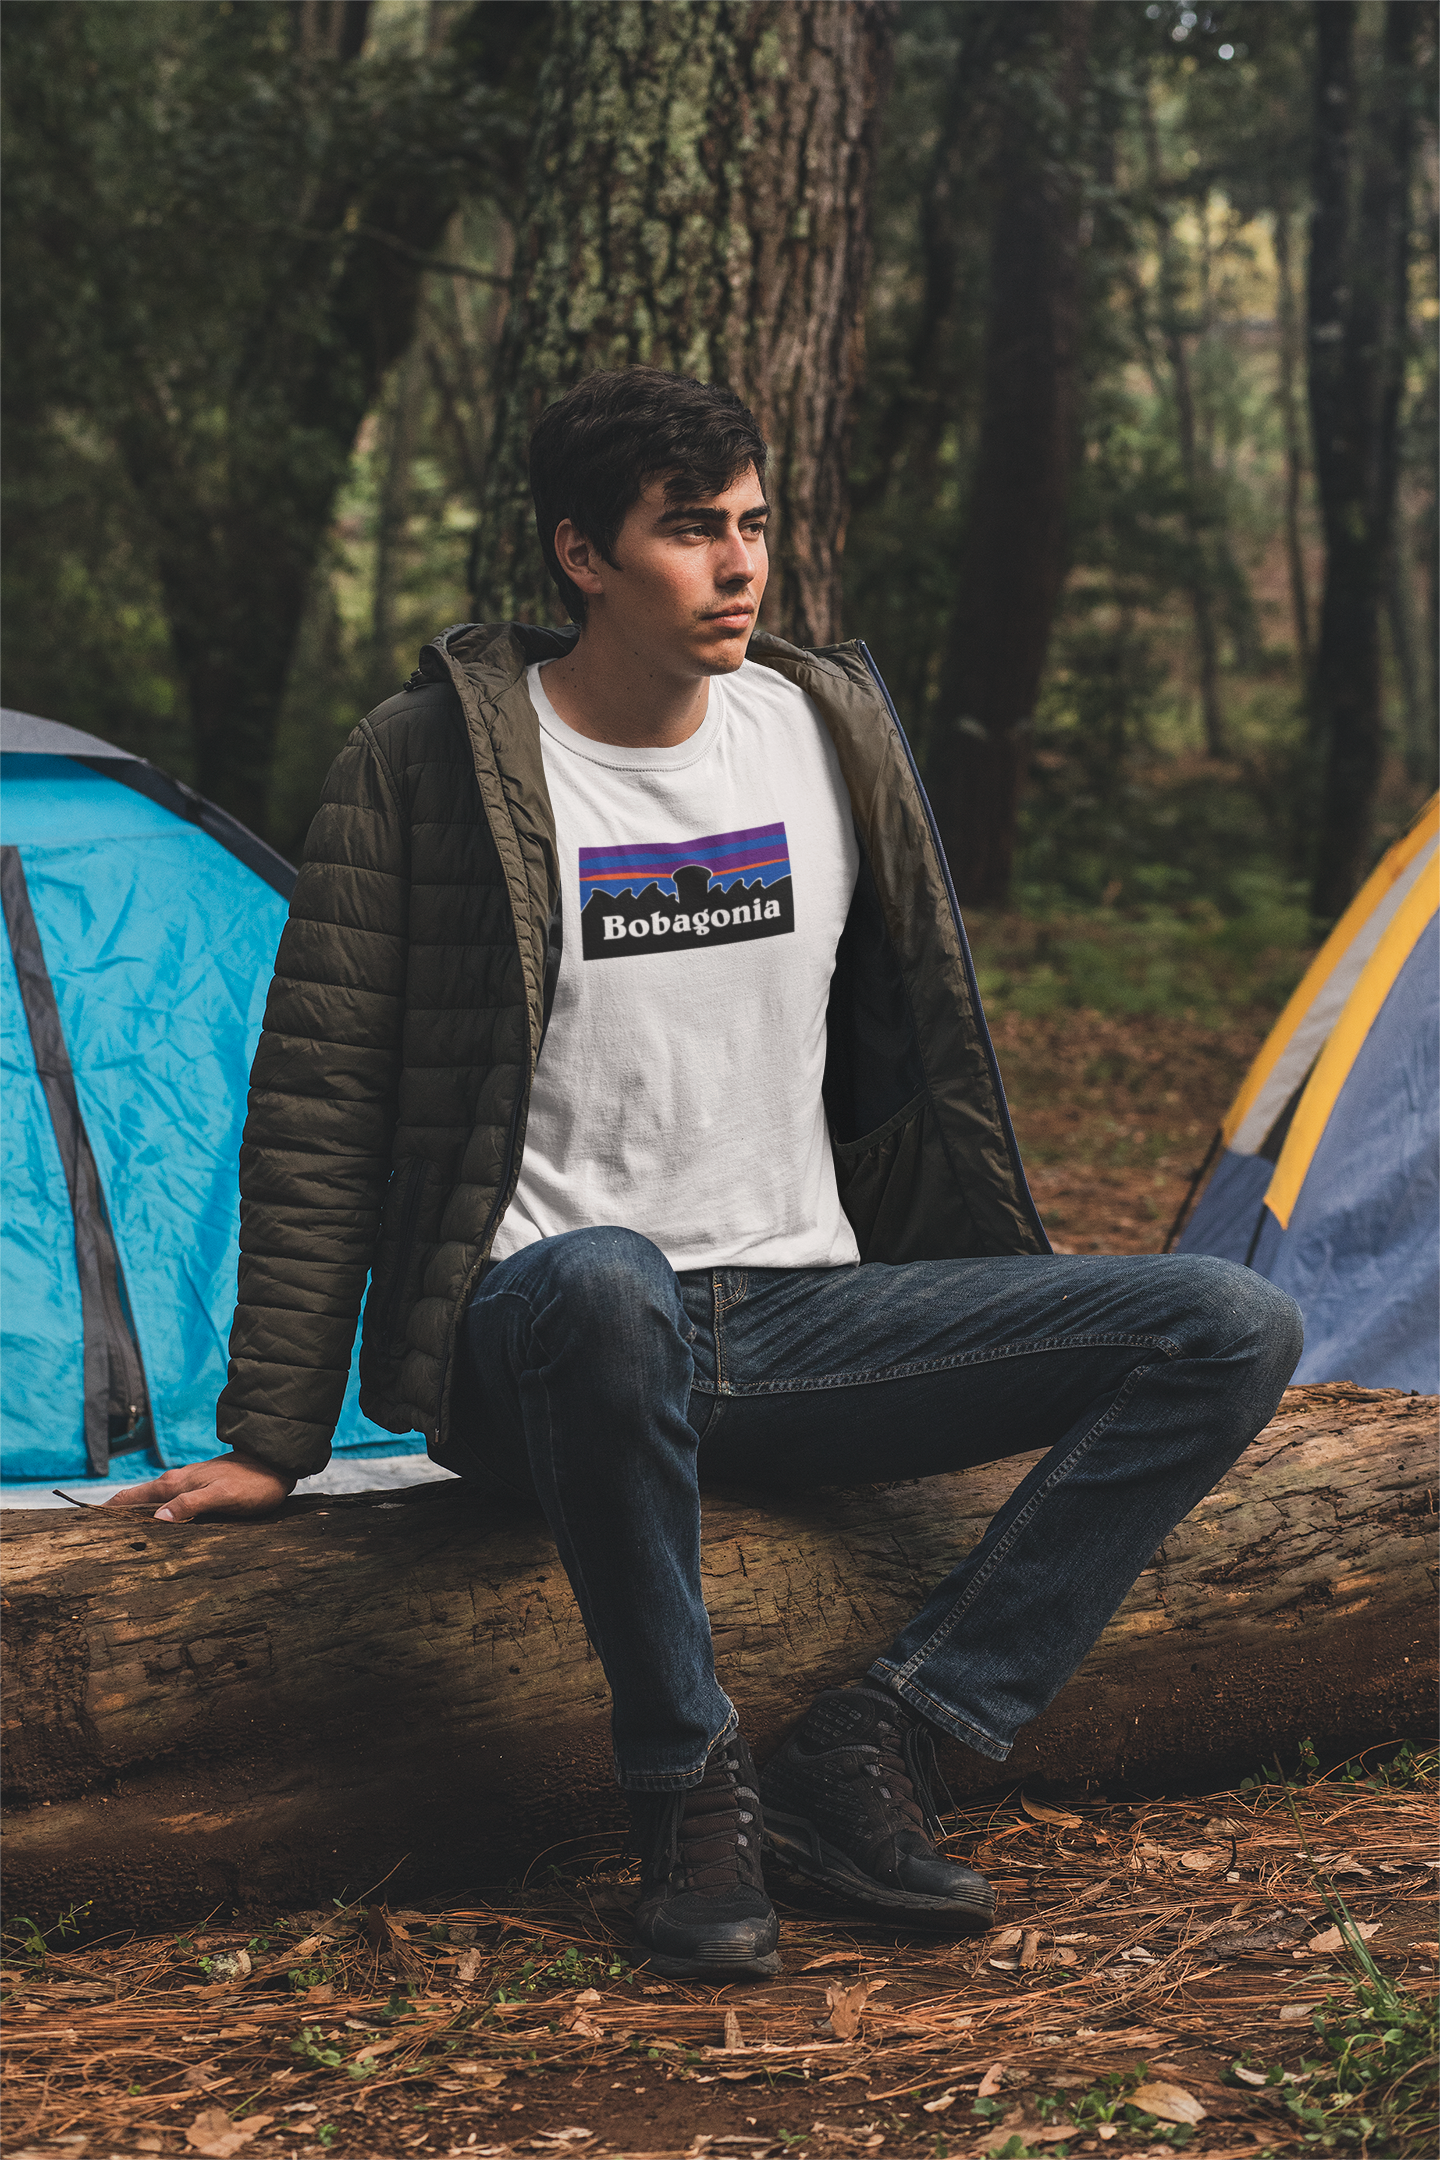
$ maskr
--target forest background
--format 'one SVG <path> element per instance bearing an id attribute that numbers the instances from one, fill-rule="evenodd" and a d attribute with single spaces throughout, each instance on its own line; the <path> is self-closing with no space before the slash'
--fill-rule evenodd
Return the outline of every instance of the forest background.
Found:
<path id="1" fill-rule="evenodd" d="M 532 543 L 523 446 L 539 407 L 588 368 L 649 360 L 733 383 L 771 439 L 775 553 L 765 624 L 806 644 L 865 637 L 916 747 L 971 923 L 988 1003 L 1034 1101 L 1091 1026 L 1087 1071 L 1130 1079 L 1140 1110 L 1105 1116 L 1111 1166 L 1178 1171 L 1207 1071 L 1219 1092 L 1372 862 L 1436 785 L 1436 12 L 1427 0 L 631 0 L 72 0 L 64 6 L 5 0 L 4 701 L 89 730 L 156 760 L 297 856 L 329 762 L 358 715 L 403 684 L 421 642 L 457 619 L 560 618 Z M 1162 1016 L 1173 1056 L 1145 1055 L 1143 1031 Z"/>

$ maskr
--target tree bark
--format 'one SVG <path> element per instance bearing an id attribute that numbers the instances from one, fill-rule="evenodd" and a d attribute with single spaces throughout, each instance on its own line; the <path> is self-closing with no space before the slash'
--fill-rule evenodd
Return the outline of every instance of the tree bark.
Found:
<path id="1" fill-rule="evenodd" d="M 1182 271 L 1175 244 L 1152 102 L 1147 88 L 1142 108 L 1150 191 L 1158 241 L 1157 315 L 1172 380 L 1182 484 L 1181 512 L 1188 567 L 1188 592 L 1194 625 L 1202 723 L 1207 755 L 1217 760 L 1226 756 L 1227 742 L 1219 679 L 1219 654 L 1215 618 L 1215 577 L 1208 544 L 1214 486 L 1209 457 L 1199 440 L 1183 310 Z"/>
<path id="2" fill-rule="evenodd" d="M 270 1523 L 165 1526 L 145 1515 L 6 1513 L 7 1901 L 42 1922 L 88 1898 L 95 1927 L 186 1919 L 219 1903 L 319 1902 L 387 1876 L 403 1895 L 497 1879 L 558 1843 L 614 1833 L 621 1815 L 610 1766 L 607 1692 L 543 1520 L 446 1485 L 381 1500 L 292 1502 Z M 945 1771 L 957 1793 L 1044 1780 L 1122 1788 L 1224 1781 L 1310 1738 L 1327 1761 L 1387 1738 L 1426 1731 L 1434 1679 L 1432 1591 L 1434 1400 L 1340 1386 L 1296 1388 L 1235 1470 L 1168 1539 L 1080 1670 L 1003 1767 L 951 1747 Z M 761 1759 L 820 1688 L 856 1678 L 966 1548 L 1036 1458 L 906 1485 L 796 1497 L 729 1492 L 707 1496 L 701 1556 L 719 1674 Z"/>
<path id="3" fill-rule="evenodd" d="M 776 514 L 764 625 L 806 646 L 832 642 L 840 633 L 840 564 L 847 522 L 846 474 L 870 260 L 870 203 L 881 106 L 888 81 L 894 10 L 889 1 L 697 0 L 683 8 L 641 0 L 578 0 L 556 14 L 554 43 L 544 74 L 511 302 L 498 365 L 497 415 L 475 560 L 475 614 L 560 619 L 536 543 L 526 472 L 529 435 L 544 406 L 590 370 L 645 362 L 729 385 L 752 407 L 772 451 L 768 490 Z"/>
<path id="4" fill-rule="evenodd" d="M 1312 891 L 1312 911 L 1324 921 L 1339 916 L 1365 874 L 1383 753 L 1381 627 L 1397 479 L 1397 421 L 1403 380 L 1411 137 L 1411 56 L 1418 11 L 1413 0 L 1388 0 L 1372 95 L 1362 97 L 1356 51 L 1357 9 L 1351 0 L 1317 0 L 1313 198 L 1308 289 L 1309 389 L 1316 471 L 1326 545 L 1326 562 L 1313 693 L 1313 718 L 1324 761 Z"/>
<path id="5" fill-rule="evenodd" d="M 1079 319 L 1081 194 L 1069 142 L 1057 142 L 1050 100 L 1057 97 L 1070 127 L 1082 96 L 1093 9 L 1090 0 L 1064 0 L 1056 7 L 1016 0 L 1004 15 L 1019 48 L 1053 49 L 1037 75 L 1015 67 L 1013 100 L 997 151 L 986 348 L 979 436 L 927 775 L 938 822 L 961 902 L 1003 905 L 1011 880 L 1025 736 L 1041 683 L 1053 616 L 1064 580 L 1066 511 L 1075 450 Z"/>
<path id="6" fill-rule="evenodd" d="M 1305 458 L 1301 413 L 1297 395 L 1297 382 L 1304 360 L 1291 256 L 1291 208 L 1283 201 L 1273 213 L 1273 238 L 1277 277 L 1278 375 L 1277 391 L 1285 446 L 1284 530 L 1296 655 L 1307 698 L 1310 690 L 1313 663 L 1309 598 L 1300 525 L 1300 507 Z"/>

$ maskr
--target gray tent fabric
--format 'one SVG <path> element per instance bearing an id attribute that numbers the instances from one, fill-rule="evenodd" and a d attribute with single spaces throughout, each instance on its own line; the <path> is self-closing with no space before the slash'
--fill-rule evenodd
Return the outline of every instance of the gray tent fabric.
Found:
<path id="1" fill-rule="evenodd" d="M 144 759 L 67 725 L 8 708 L 0 709 L 0 752 L 9 755 L 37 755 L 72 758 L 93 768 L 102 761 L 105 776 L 130 787 L 208 833 L 288 901 L 294 889 L 295 868 L 252 831 L 214 803 Z"/>
<path id="2" fill-rule="evenodd" d="M 69 726 L 10 708 L 0 708 L 0 752 L 140 762 L 133 754 Z"/>

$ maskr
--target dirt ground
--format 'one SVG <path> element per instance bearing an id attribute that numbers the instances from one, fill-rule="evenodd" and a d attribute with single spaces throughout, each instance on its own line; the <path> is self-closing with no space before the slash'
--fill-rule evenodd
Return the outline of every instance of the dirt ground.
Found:
<path id="1" fill-rule="evenodd" d="M 5 2095 L 9 2160 L 244 2153 L 246 2160 L 356 2160 L 369 2155 L 525 2160 L 544 2154 L 669 2154 L 752 2160 L 865 2152 L 896 2160 L 1047 2150 L 1161 2160 L 1179 2143 L 1205 2159 L 1303 2151 L 1273 2087 L 1237 2078 L 1233 2065 L 1298 2070 L 1315 2043 L 1309 2013 L 1344 1977 L 1321 1880 L 1338 1887 L 1382 1969 L 1425 1991 L 1435 1984 L 1433 1790 L 1385 1794 L 1330 1783 L 1298 1794 L 1298 1823 L 1276 1794 L 1062 1807 L 1014 1796 L 959 1818 L 950 1849 L 975 1854 L 1000 1891 L 996 1927 L 984 1938 L 902 1940 L 778 1879 L 784 1971 L 777 1980 L 724 1987 L 659 1981 L 629 1964 L 627 1913 L 635 1888 L 618 1862 L 386 1916 L 381 1906 L 210 1923 L 192 1934 L 113 1942 L 9 1961 Z"/>
<path id="2" fill-rule="evenodd" d="M 1120 1793 L 1067 1806 L 1009 1791 L 957 1818 L 949 1849 L 974 1857 L 998 1888 L 997 1926 L 983 1939 L 898 1939 L 777 1876 L 784 1970 L 777 1980 L 722 1988 L 660 1981 L 630 1964 L 627 1914 L 634 1882 L 613 1850 L 519 1886 L 461 1891 L 421 1909 L 387 1914 L 379 1899 L 322 1914 L 216 1914 L 192 1933 L 37 1950 L 9 1937 L 4 2095 L 8 2160 L 214 2155 L 216 2160 L 525 2159 L 574 2153 L 750 2160 L 872 2153 L 886 2160 L 1085 2153 L 1160 2160 L 1179 2147 L 1210 2160 L 1312 2151 L 1283 2107 L 1278 2080 L 1316 2052 L 1310 2012 L 1354 1972 L 1331 1929 L 1325 1886 L 1340 1890 L 1380 1969 L 1423 1994 L 1435 1990 L 1434 1787 L 1385 1793 L 1333 1782 L 1285 1796 L 1254 1791 L 1151 1801 Z M 1071 1013 L 1055 1020 L 1002 1019 L 996 1039 L 1036 1197 L 1058 1244 L 1075 1251 L 1156 1249 L 1264 1027 L 1263 1018 L 1223 1030 Z M 1416 2145 L 1361 2141 L 1361 2154 L 1434 2150 L 1431 2128 Z"/>
<path id="3" fill-rule="evenodd" d="M 1079 1010 L 1036 1019 L 1006 1013 L 993 1024 L 995 1043 L 1032 1192 L 1057 1248 L 1077 1252 L 1142 1252 L 1159 1250 L 1216 1129 L 1271 1023 L 1269 1013 L 1239 1014 L 1221 1029 L 1174 1017 L 1129 1018 Z"/>

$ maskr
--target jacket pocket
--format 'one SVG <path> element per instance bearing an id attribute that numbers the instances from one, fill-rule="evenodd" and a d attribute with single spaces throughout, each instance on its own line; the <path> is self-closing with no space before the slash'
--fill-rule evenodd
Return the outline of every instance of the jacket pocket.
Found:
<path id="1" fill-rule="evenodd" d="M 839 1197 L 854 1231 L 862 1259 L 895 1263 L 962 1256 L 982 1248 L 958 1234 L 969 1217 L 939 1141 L 928 1096 L 921 1092 L 881 1126 L 849 1143 L 832 1143 Z"/>
<path id="2" fill-rule="evenodd" d="M 419 1296 L 425 1264 L 433 1251 L 445 1181 L 440 1167 L 426 1156 L 409 1157 L 393 1169 L 384 1205 L 362 1325 L 362 1348 L 392 1360 L 399 1360 L 406 1351 L 406 1322 Z"/>

